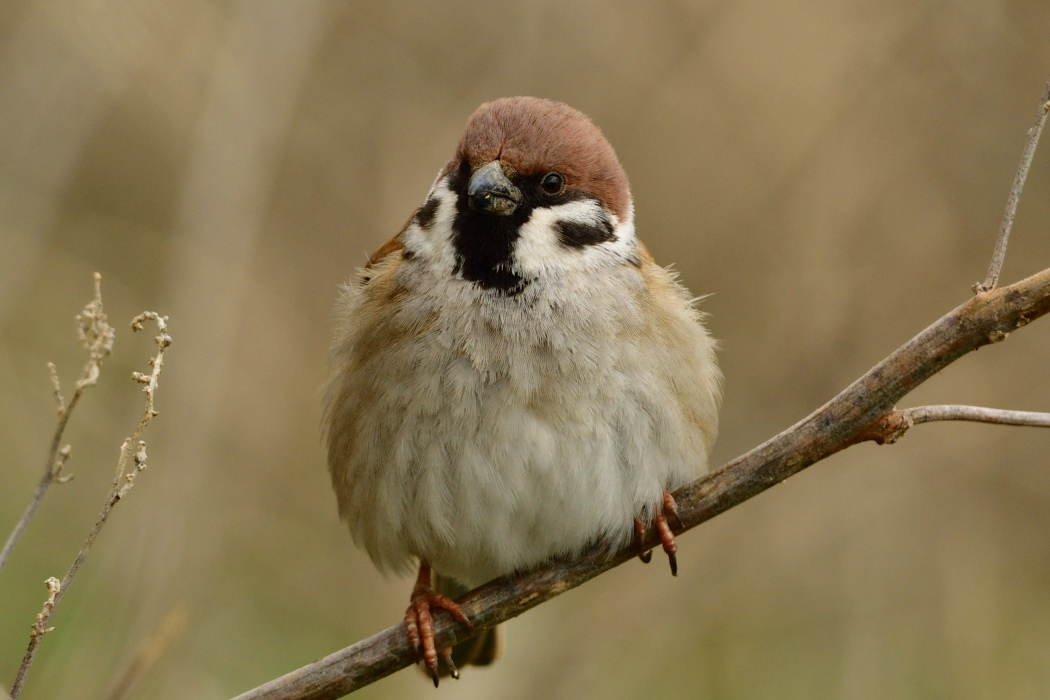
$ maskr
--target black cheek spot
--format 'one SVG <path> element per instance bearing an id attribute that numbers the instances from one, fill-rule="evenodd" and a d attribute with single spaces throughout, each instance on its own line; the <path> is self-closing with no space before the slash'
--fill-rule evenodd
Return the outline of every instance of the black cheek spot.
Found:
<path id="1" fill-rule="evenodd" d="M 429 229 L 433 224 L 440 201 L 438 198 L 432 196 L 427 199 L 423 206 L 418 209 L 414 218 L 418 226 L 425 230 Z"/>
<path id="2" fill-rule="evenodd" d="M 555 225 L 560 242 L 566 247 L 579 249 L 614 240 L 612 225 L 604 215 L 596 222 L 590 222 L 586 223 L 570 221 L 558 221 Z"/>

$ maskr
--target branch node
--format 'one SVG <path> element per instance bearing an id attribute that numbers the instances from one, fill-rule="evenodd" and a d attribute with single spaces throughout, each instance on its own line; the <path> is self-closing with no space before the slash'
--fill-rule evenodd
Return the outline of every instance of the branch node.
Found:
<path id="1" fill-rule="evenodd" d="M 859 433 L 855 443 L 864 442 L 870 440 L 880 445 L 896 443 L 915 423 L 909 414 L 901 411 L 894 410 L 882 416 Z"/>

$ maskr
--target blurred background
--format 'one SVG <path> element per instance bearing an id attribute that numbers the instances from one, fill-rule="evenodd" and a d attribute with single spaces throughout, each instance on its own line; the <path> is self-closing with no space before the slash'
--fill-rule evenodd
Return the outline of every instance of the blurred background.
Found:
<path id="1" fill-rule="evenodd" d="M 481 101 L 521 93 L 561 99 L 589 114 L 612 141 L 631 179 L 640 234 L 662 264 L 674 264 L 710 315 L 727 379 L 722 431 L 713 460 L 720 465 L 810 412 L 916 332 L 965 299 L 985 271 L 1017 162 L 1050 66 L 1050 4 L 1018 0 L 912 2 L 737 0 L 631 3 L 307 2 L 6 1 L 0 11 L 0 538 L 16 523 L 39 477 L 56 416 L 45 363 L 56 362 L 68 396 L 83 361 L 72 325 L 98 271 L 117 342 L 98 387 L 85 396 L 69 426 L 74 482 L 53 487 L 0 579 L 0 684 L 9 687 L 45 592 L 43 580 L 66 571 L 103 502 L 121 442 L 137 422 L 142 400 L 129 372 L 146 369 L 152 333 L 132 336 L 126 323 L 144 308 L 168 314 L 173 338 L 148 435 L 150 466 L 113 516 L 56 615 L 29 678 L 23 698 L 106 698 L 143 648 L 170 639 L 132 698 L 208 699 L 232 696 L 400 621 L 412 581 L 381 578 L 338 520 L 319 438 L 321 395 L 336 287 L 408 218 L 451 153 L 466 118 Z M 632 562 L 509 623 L 504 659 L 434 691 L 416 671 L 405 671 L 359 692 L 360 698 L 1050 698 L 1050 431 L 967 424 L 918 427 L 894 447 L 859 446 L 826 461 L 679 539 L 681 574 Z M 907 404 L 960 402 L 1050 411 L 1050 322 L 1041 322 L 958 362 L 905 400 Z M 1045 144 L 1032 169 L 1003 272 L 1007 283 L 1050 265 L 1050 144 Z"/>

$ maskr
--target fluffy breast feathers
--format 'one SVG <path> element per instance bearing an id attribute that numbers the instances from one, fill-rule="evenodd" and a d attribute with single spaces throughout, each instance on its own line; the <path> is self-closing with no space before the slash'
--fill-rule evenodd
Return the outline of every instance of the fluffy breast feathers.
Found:
<path id="1" fill-rule="evenodd" d="M 339 329 L 332 353 L 326 415 L 329 466 L 341 513 L 355 538 L 382 570 L 405 572 L 421 557 L 441 573 L 472 585 L 562 555 L 571 555 L 599 539 L 618 546 L 631 536 L 633 517 L 658 504 L 662 491 L 677 488 L 707 471 L 707 455 L 716 435 L 720 384 L 713 343 L 687 293 L 629 232 L 611 242 L 560 258 L 540 238 L 523 234 L 519 259 L 533 281 L 516 295 L 493 293 L 454 275 L 454 258 L 435 248 L 423 225 L 440 226 L 445 207 L 436 205 L 386 245 L 345 290 L 338 312 Z"/>

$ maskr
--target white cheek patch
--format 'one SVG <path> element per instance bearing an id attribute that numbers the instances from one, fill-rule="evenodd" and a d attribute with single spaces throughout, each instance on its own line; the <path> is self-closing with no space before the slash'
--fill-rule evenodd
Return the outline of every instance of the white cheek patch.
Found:
<path id="1" fill-rule="evenodd" d="M 591 269 L 600 265 L 633 260 L 636 243 L 633 221 L 633 209 L 629 210 L 625 221 L 621 222 L 617 216 L 604 210 L 598 201 L 589 199 L 569 202 L 565 204 L 534 209 L 529 219 L 519 230 L 519 236 L 514 249 L 514 268 L 525 277 L 538 276 L 554 271 Z M 563 229 L 574 225 L 590 228 L 603 228 L 606 221 L 611 225 L 611 238 L 600 242 L 579 246 L 568 246 L 563 240 Z"/>
<path id="2" fill-rule="evenodd" d="M 436 181 L 425 201 L 424 208 L 431 202 L 436 203 L 436 208 L 426 225 L 421 225 L 418 214 L 402 234 L 406 253 L 425 260 L 435 269 L 451 275 L 456 263 L 455 254 L 451 241 L 451 233 L 456 211 L 457 195 L 448 188 L 447 177 Z"/>

